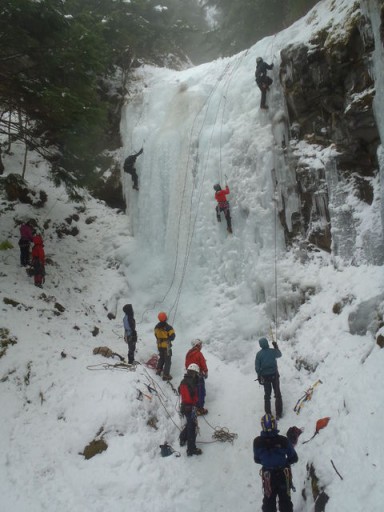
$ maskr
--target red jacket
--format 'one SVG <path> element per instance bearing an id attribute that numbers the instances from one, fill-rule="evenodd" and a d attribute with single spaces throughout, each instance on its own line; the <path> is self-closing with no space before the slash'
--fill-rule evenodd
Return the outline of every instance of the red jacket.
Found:
<path id="1" fill-rule="evenodd" d="M 228 185 L 227 185 L 225 189 L 220 190 L 215 193 L 215 199 L 216 199 L 218 203 L 226 202 L 227 201 L 226 197 L 230 192 Z"/>
<path id="2" fill-rule="evenodd" d="M 45 252 L 43 246 L 43 241 L 40 235 L 38 235 L 33 238 L 34 245 L 35 244 L 32 249 L 32 259 L 37 258 L 42 265 L 45 265 Z"/>
<path id="3" fill-rule="evenodd" d="M 184 405 L 189 405 L 196 406 L 198 401 L 197 381 L 196 378 L 189 375 L 185 375 L 179 386 L 179 390 L 181 398 L 181 403 Z"/>
<path id="4" fill-rule="evenodd" d="M 205 358 L 201 352 L 201 348 L 198 346 L 196 346 L 191 349 L 190 349 L 186 355 L 185 362 L 185 366 L 187 369 L 190 364 L 194 363 L 198 365 L 202 374 L 205 375 L 208 373 L 208 370 Z"/>

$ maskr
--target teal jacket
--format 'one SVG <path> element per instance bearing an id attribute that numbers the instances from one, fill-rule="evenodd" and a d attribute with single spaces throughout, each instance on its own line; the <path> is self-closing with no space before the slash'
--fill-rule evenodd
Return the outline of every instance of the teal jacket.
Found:
<path id="1" fill-rule="evenodd" d="M 277 348 L 269 348 L 268 341 L 266 338 L 260 338 L 259 343 L 261 350 L 256 354 L 255 365 L 255 369 L 258 377 L 262 377 L 269 376 L 276 374 L 278 370 L 277 365 L 276 359 L 282 356 L 281 351 Z"/>

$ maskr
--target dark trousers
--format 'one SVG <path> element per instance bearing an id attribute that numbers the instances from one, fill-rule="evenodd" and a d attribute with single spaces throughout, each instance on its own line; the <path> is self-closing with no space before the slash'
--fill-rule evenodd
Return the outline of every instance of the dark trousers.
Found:
<path id="1" fill-rule="evenodd" d="M 203 376 L 199 375 L 197 390 L 198 392 L 198 398 L 197 407 L 199 408 L 203 408 L 205 403 L 206 390 L 205 389 L 205 380 Z"/>
<path id="2" fill-rule="evenodd" d="M 159 357 L 157 365 L 157 370 L 162 370 L 163 372 L 163 377 L 165 376 L 169 376 L 170 374 L 172 351 L 170 348 L 158 348 L 159 353 Z"/>
<path id="3" fill-rule="evenodd" d="M 129 364 L 133 364 L 134 360 L 134 356 L 136 349 L 137 338 L 138 337 L 130 335 L 132 336 L 126 336 L 126 338 L 125 339 L 128 345 L 128 362 Z"/>
<path id="4" fill-rule="evenodd" d="M 267 376 L 263 376 L 264 397 L 264 401 L 265 413 L 271 414 L 271 394 L 273 388 L 275 400 L 276 417 L 277 419 L 281 418 L 283 411 L 282 395 L 281 394 L 279 380 L 279 374 Z"/>
<path id="5" fill-rule="evenodd" d="M 134 169 L 131 173 L 131 175 L 133 183 L 133 188 L 138 190 L 138 176 L 135 170 Z"/>
<path id="6" fill-rule="evenodd" d="M 220 223 L 221 221 L 221 212 L 223 212 L 227 223 L 227 228 L 229 232 L 232 232 L 231 219 L 230 211 L 229 206 L 223 206 L 217 205 L 216 208 L 216 213 L 217 219 Z"/>
<path id="7" fill-rule="evenodd" d="M 131 175 L 133 183 L 133 188 L 138 190 L 138 176 L 135 168 L 131 168 L 128 170 L 126 170 L 124 171 Z"/>
<path id="8" fill-rule="evenodd" d="M 45 273 L 45 268 L 43 264 L 37 259 L 36 258 L 33 262 L 34 282 L 35 285 L 41 287 L 44 281 Z"/>
<path id="9" fill-rule="evenodd" d="M 262 506 L 262 512 L 277 512 L 277 506 L 276 501 L 278 496 L 279 502 L 279 512 L 293 512 L 293 505 L 290 496 L 290 473 L 287 467 L 286 474 L 283 469 L 273 470 L 262 470 L 263 490 L 264 494 Z"/>
<path id="10" fill-rule="evenodd" d="M 270 77 L 266 76 L 261 78 L 257 80 L 257 84 L 261 92 L 261 96 L 260 107 L 261 108 L 263 109 L 267 107 L 266 104 L 266 95 L 270 85 L 271 85 L 273 81 Z"/>
<path id="11" fill-rule="evenodd" d="M 186 424 L 180 434 L 180 444 L 184 445 L 186 440 L 187 444 L 187 452 L 193 453 L 196 449 L 197 425 L 197 420 L 195 408 L 191 406 L 182 406 L 183 414 L 186 419 Z"/>
<path id="12" fill-rule="evenodd" d="M 27 240 L 21 239 L 19 240 L 20 254 L 20 264 L 23 266 L 28 266 L 30 262 L 30 242 Z"/>

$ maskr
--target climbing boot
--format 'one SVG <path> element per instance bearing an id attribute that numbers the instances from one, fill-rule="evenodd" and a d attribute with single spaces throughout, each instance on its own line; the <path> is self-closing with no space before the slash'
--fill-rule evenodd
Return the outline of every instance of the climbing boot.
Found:
<path id="1" fill-rule="evenodd" d="M 159 375 L 160 376 L 162 372 L 162 371 L 163 370 L 160 369 L 156 370 L 156 375 Z"/>
<path id="2" fill-rule="evenodd" d="M 196 448 L 192 450 L 187 450 L 187 455 L 190 456 L 197 455 L 201 455 L 203 453 L 201 449 L 200 448 Z"/>
<path id="3" fill-rule="evenodd" d="M 164 381 L 168 381 L 172 380 L 173 377 L 170 375 L 163 375 L 162 380 Z"/>
<path id="4" fill-rule="evenodd" d="M 196 413 L 199 417 L 200 416 L 208 414 L 208 409 L 207 409 L 203 407 L 199 408 L 197 408 Z"/>

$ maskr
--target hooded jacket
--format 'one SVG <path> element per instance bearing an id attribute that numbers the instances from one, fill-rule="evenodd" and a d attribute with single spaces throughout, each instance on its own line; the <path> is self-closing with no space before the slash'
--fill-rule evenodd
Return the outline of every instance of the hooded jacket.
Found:
<path id="1" fill-rule="evenodd" d="M 201 374 L 206 375 L 208 374 L 208 370 L 205 358 L 201 352 L 201 347 L 198 345 L 190 349 L 186 355 L 185 363 L 185 367 L 188 368 L 190 364 L 194 363 L 198 365 L 200 370 Z"/>
<path id="2" fill-rule="evenodd" d="M 277 348 L 269 348 L 268 341 L 266 338 L 260 338 L 259 343 L 261 350 L 257 353 L 255 361 L 255 368 L 257 375 L 262 377 L 269 376 L 276 374 L 278 370 L 277 365 L 276 359 L 282 356 L 281 351 Z"/>
<path id="3" fill-rule="evenodd" d="M 136 330 L 136 321 L 135 323 L 133 308 L 131 304 L 126 304 L 123 308 L 123 313 L 124 311 L 125 315 L 123 319 L 123 323 L 126 336 L 137 335 Z"/>
<path id="4" fill-rule="evenodd" d="M 198 374 L 195 372 L 188 372 L 188 370 L 180 384 L 179 389 L 180 394 L 181 398 L 181 404 L 189 406 L 196 406 L 198 399 L 198 393 L 197 389 L 198 381 Z"/>
<path id="5" fill-rule="evenodd" d="M 254 461 L 262 466 L 266 470 L 282 469 L 298 461 L 298 456 L 290 441 L 285 436 L 279 435 L 279 429 L 266 432 L 262 431 L 259 436 L 255 438 L 253 443 Z"/>
<path id="6" fill-rule="evenodd" d="M 33 230 L 31 226 L 27 223 L 25 223 L 20 226 L 20 237 L 24 240 L 31 242 L 33 241 Z"/>
<path id="7" fill-rule="evenodd" d="M 33 241 L 34 245 L 32 249 L 32 261 L 35 260 L 33 259 L 38 260 L 39 264 L 43 266 L 45 265 L 45 254 L 43 240 L 41 236 L 37 235 L 33 237 Z"/>

